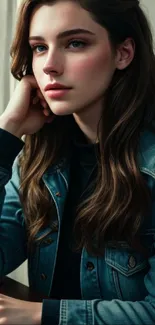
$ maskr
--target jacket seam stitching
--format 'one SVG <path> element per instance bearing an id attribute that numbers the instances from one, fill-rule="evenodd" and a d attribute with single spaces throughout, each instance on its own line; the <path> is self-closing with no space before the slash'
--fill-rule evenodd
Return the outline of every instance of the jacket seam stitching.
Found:
<path id="1" fill-rule="evenodd" d="M 141 170 L 141 171 L 146 174 L 153 177 L 155 180 L 155 173 L 151 171 L 144 167 L 143 167 L 139 169 Z"/>

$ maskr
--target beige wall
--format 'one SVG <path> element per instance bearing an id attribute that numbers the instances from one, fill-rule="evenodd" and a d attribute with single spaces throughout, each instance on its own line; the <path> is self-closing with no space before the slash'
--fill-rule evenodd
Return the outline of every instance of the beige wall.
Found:
<path id="1" fill-rule="evenodd" d="M 155 39 L 155 0 L 142 0 L 140 1 L 141 5 L 141 6 L 144 10 L 148 17 L 150 21 L 154 37 L 154 41 Z"/>

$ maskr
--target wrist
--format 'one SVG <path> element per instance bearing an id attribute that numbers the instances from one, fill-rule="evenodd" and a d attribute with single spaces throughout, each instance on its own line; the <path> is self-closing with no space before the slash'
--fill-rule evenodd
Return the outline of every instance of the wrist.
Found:
<path id="1" fill-rule="evenodd" d="M 24 135 L 23 134 L 21 130 L 21 127 L 16 123 L 12 121 L 11 120 L 11 119 L 3 117 L 4 116 L 0 116 L 0 128 L 3 129 L 8 132 L 19 138 L 20 138 Z"/>
<path id="2" fill-rule="evenodd" d="M 44 304 L 40 303 L 35 303 L 35 309 L 33 317 L 33 324 L 36 325 L 41 325 L 42 313 L 42 305 Z"/>

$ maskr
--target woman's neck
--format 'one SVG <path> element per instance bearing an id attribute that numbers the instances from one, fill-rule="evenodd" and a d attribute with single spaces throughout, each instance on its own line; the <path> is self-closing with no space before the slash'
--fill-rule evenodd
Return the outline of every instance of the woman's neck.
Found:
<path id="1" fill-rule="evenodd" d="M 101 114 L 101 108 L 99 109 L 88 109 L 84 111 L 83 111 L 79 114 L 74 113 L 73 116 L 75 120 L 75 121 L 81 130 L 84 134 L 89 144 L 90 143 L 95 143 L 99 142 L 98 135 L 98 125 L 100 120 Z M 94 113 L 95 111 L 95 115 Z"/>

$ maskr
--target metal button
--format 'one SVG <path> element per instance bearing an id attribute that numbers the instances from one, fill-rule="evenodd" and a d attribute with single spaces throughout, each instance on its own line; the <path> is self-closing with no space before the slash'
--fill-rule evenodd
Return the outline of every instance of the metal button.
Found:
<path id="1" fill-rule="evenodd" d="M 43 243 L 47 245 L 50 245 L 54 240 L 52 238 L 48 238 L 44 240 Z"/>
<path id="2" fill-rule="evenodd" d="M 41 275 L 41 279 L 44 280 L 48 279 L 47 278 L 46 274 L 42 273 Z"/>
<path id="3" fill-rule="evenodd" d="M 58 197 L 61 197 L 61 193 L 59 192 L 58 191 L 55 195 Z"/>
<path id="4" fill-rule="evenodd" d="M 87 265 L 87 270 L 91 271 L 95 268 L 93 263 L 91 262 L 87 262 L 87 263 L 86 267 Z"/>
<path id="5" fill-rule="evenodd" d="M 130 268 L 134 268 L 136 265 L 136 260 L 134 256 L 130 256 L 129 259 L 128 263 Z"/>

